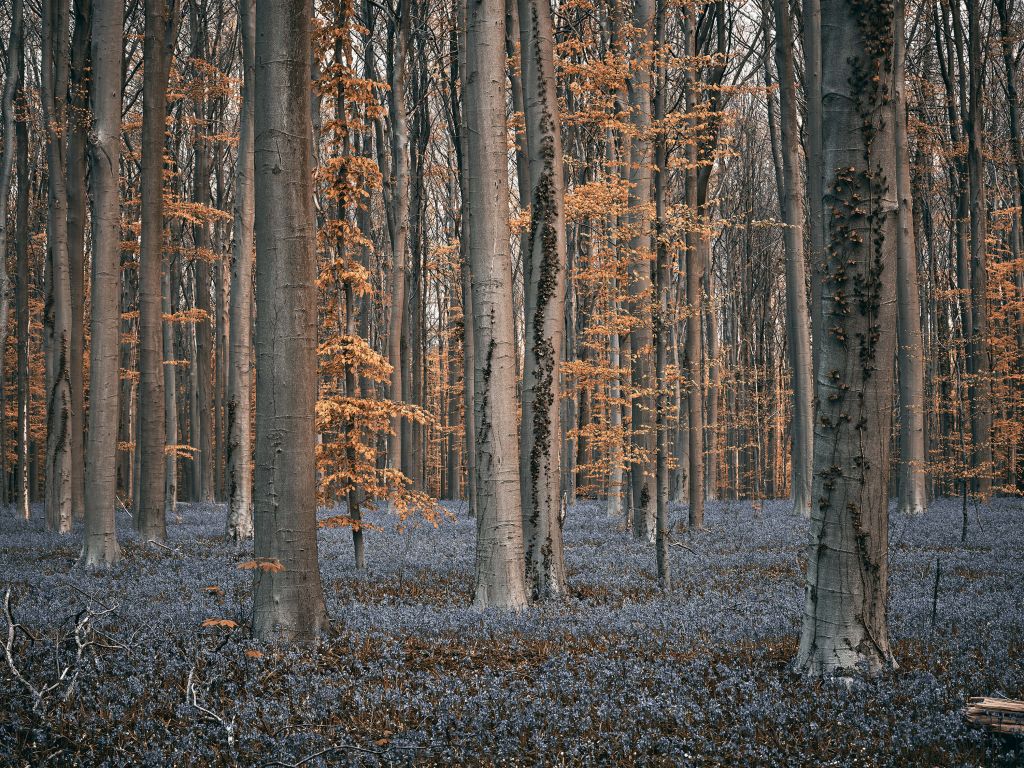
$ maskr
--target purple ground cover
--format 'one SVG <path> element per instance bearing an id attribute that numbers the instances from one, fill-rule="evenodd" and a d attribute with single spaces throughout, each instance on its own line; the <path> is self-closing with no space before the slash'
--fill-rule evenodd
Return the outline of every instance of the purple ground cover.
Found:
<path id="1" fill-rule="evenodd" d="M 120 522 L 124 559 L 110 574 L 94 575 L 74 567 L 79 540 L 46 533 L 40 521 L 24 523 L 0 512 L 0 587 L 13 586 L 16 617 L 40 639 L 32 644 L 19 635 L 14 658 L 27 680 L 43 683 L 53 675 L 53 633 L 86 608 L 117 607 L 95 621 L 105 644 L 127 645 L 86 654 L 73 691 L 57 690 L 39 709 L 5 664 L 0 662 L 0 763 L 15 765 L 403 765 L 491 764 L 495 765 L 1004 766 L 1024 764 L 1020 746 L 966 726 L 959 713 L 969 695 L 995 693 L 1024 699 L 1024 504 L 1001 499 L 971 512 L 967 541 L 960 543 L 960 503 L 939 501 L 923 519 L 894 517 L 891 528 L 891 633 L 901 669 L 878 680 L 845 685 L 802 680 L 786 667 L 797 649 L 806 525 L 782 502 L 767 503 L 759 514 L 744 502 L 709 503 L 706 532 L 677 537 L 671 560 L 676 587 L 666 596 L 656 590 L 653 547 L 633 541 L 597 504 L 581 503 L 566 518 L 566 553 L 572 596 L 566 603 L 513 614 L 475 611 L 469 606 L 474 524 L 450 507 L 459 519 L 398 533 L 389 527 L 367 535 L 367 574 L 353 572 L 349 531 L 321 530 L 320 559 L 333 630 L 315 650 L 284 651 L 256 643 L 247 632 L 252 573 L 235 568 L 250 556 L 223 541 L 224 508 L 182 504 L 166 549 L 140 546 L 125 516 Z M 233 620 L 238 628 L 201 627 L 210 618 Z M 933 608 L 936 562 L 941 561 L 938 599 Z M 73 642 L 58 650 L 67 659 Z"/>

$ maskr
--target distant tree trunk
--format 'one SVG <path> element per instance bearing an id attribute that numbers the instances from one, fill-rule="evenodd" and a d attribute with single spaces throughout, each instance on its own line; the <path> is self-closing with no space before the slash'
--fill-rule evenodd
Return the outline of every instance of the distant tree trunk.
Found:
<path id="1" fill-rule="evenodd" d="M 24 0 L 14 0 L 11 10 L 11 25 L 7 51 L 7 75 L 1 100 L 4 142 L 0 180 L 0 254 L 6 254 L 8 237 L 7 213 L 12 167 L 16 163 L 17 196 L 15 218 L 16 287 L 15 295 L 17 336 L 17 452 L 15 502 L 18 518 L 30 519 L 28 479 L 28 410 L 29 404 L 28 371 L 28 215 L 30 198 L 28 186 L 28 133 L 26 120 L 15 112 L 15 96 L 19 102 L 24 101 Z M 12 291 L 4 257 L 0 270 L 0 308 L 8 307 Z M 7 337 L 8 309 L 0 309 L 3 338 Z M 0 358 L 0 381 L 3 381 L 3 358 Z"/>
<path id="2" fill-rule="evenodd" d="M 522 398 L 520 472 L 526 575 L 535 600 L 560 597 L 566 590 L 560 507 L 561 470 L 560 373 L 565 321 L 565 252 L 564 177 L 560 120 L 553 55 L 554 33 L 549 0 L 519 0 L 520 34 L 529 173 L 531 224 L 527 247 L 523 254 L 525 295 L 524 301 L 526 345 Z"/>
<path id="3" fill-rule="evenodd" d="M 165 441 L 170 449 L 165 456 L 164 495 L 163 499 L 165 517 L 175 514 L 177 498 L 177 455 L 176 448 L 178 444 L 178 411 L 176 389 L 176 374 L 174 338 L 174 327 L 172 323 L 164 321 L 162 327 L 164 419 L 165 419 Z M 162 278 L 162 307 L 164 314 L 171 315 L 174 311 L 174 304 L 171 287 L 171 271 L 173 267 L 169 259 L 164 259 Z"/>
<path id="4" fill-rule="evenodd" d="M 472 301 L 476 451 L 475 467 L 477 530 L 476 569 L 474 606 L 519 609 L 527 604 L 522 533 L 516 388 L 512 274 L 510 254 L 509 201 L 507 156 L 505 31 L 503 0 L 478 0 L 467 7 L 466 63 L 463 95 L 466 118 L 467 197 L 465 201 L 467 244 Z"/>
<path id="5" fill-rule="evenodd" d="M 629 309 L 636 322 L 630 333 L 630 352 L 633 358 L 632 371 L 632 387 L 639 393 L 650 392 L 652 385 L 651 281 L 649 260 L 652 248 L 650 227 L 651 181 L 651 145 L 648 136 L 651 120 L 650 64 L 647 60 L 653 40 L 654 5 L 652 0 L 634 0 L 632 22 L 638 30 L 638 60 L 629 83 L 629 99 L 632 110 L 633 133 L 630 146 L 629 179 L 630 183 L 629 197 L 630 223 L 635 233 L 630 246 L 634 253 L 629 266 Z M 655 474 L 652 462 L 655 447 L 651 432 L 651 416 L 654 406 L 653 398 L 648 394 L 640 394 L 632 399 L 632 441 L 635 458 L 631 466 L 632 504 L 632 529 L 634 537 L 653 542 L 655 537 Z"/>
<path id="6" fill-rule="evenodd" d="M 888 564 L 888 484 L 895 331 L 895 252 L 897 236 L 895 141 L 891 107 L 893 24 L 892 6 L 848 0 L 823 0 L 821 49 L 829 52 L 822 67 L 823 146 L 829 243 L 822 298 L 823 324 L 817 394 L 819 404 L 814 441 L 814 484 L 803 627 L 795 668 L 809 675 L 853 674 L 858 668 L 872 673 L 893 665 L 886 619 Z"/>
<path id="7" fill-rule="evenodd" d="M 922 514 L 927 508 L 924 427 L 924 352 L 921 327 L 916 246 L 907 126 L 907 110 L 905 73 L 905 0 L 895 0 L 894 61 L 894 112 L 896 179 L 898 209 L 896 255 L 897 323 L 898 327 L 897 354 L 899 378 L 900 430 L 899 509 L 905 514 Z"/>
<path id="8" fill-rule="evenodd" d="M 967 337 L 969 385 L 968 398 L 971 404 L 971 438 L 973 449 L 972 468 L 977 474 L 974 487 L 980 497 L 987 498 L 991 493 L 994 467 L 991 438 L 992 414 L 988 329 L 987 270 L 987 203 L 985 169 L 983 153 L 984 82 L 985 78 L 979 0 L 967 0 L 969 30 L 968 59 L 969 85 L 969 104 L 964 126 L 968 141 L 967 159 L 970 193 L 970 252 L 971 332 Z"/>
<path id="9" fill-rule="evenodd" d="M 68 243 L 71 305 L 71 343 L 69 356 L 71 401 L 71 427 L 69 437 L 73 459 L 71 467 L 71 494 L 73 518 L 83 520 L 85 505 L 85 442 L 84 357 L 85 243 L 87 203 L 88 127 L 89 92 L 91 87 L 89 72 L 89 54 L 92 20 L 92 0 L 74 0 L 75 20 L 71 51 L 71 117 L 68 130 L 67 181 L 68 209 Z"/>
<path id="10" fill-rule="evenodd" d="M 393 46 L 389 74 L 389 113 L 391 122 L 392 172 L 390 204 L 388 208 L 392 251 L 390 310 L 388 337 L 388 360 L 392 367 L 390 396 L 393 401 L 401 401 L 403 396 L 402 361 L 403 324 L 406 307 L 405 293 L 409 228 L 409 133 L 406 100 L 406 66 L 408 55 L 411 11 L 409 0 L 400 0 L 394 25 Z M 392 419 L 393 435 L 389 438 L 388 463 L 394 470 L 402 469 L 402 419 L 397 416 Z"/>
<path id="11" fill-rule="evenodd" d="M 786 0 L 775 0 L 776 30 L 776 67 L 778 71 L 781 115 L 780 126 L 783 184 L 779 191 L 783 217 L 785 222 L 784 239 L 786 254 L 786 317 L 787 345 L 792 373 L 793 398 L 792 433 L 792 491 L 794 510 L 804 517 L 809 517 L 812 505 L 813 459 L 813 380 L 809 312 L 807 303 L 804 240 L 803 184 L 799 164 L 799 134 L 793 44 L 792 22 Z"/>
<path id="12" fill-rule="evenodd" d="M 164 240 L 163 177 L 169 66 L 168 31 L 169 24 L 167 0 L 145 0 L 145 15 L 141 195 L 141 248 L 139 269 L 139 396 L 142 406 L 138 410 L 138 459 L 135 483 L 138 487 L 139 506 L 133 511 L 133 523 L 143 540 L 165 541 L 167 535 L 164 500 L 165 488 L 165 430 L 163 385 L 162 284 Z"/>
<path id="13" fill-rule="evenodd" d="M 73 522 L 71 502 L 71 471 L 72 461 L 70 433 L 71 402 L 70 381 L 71 316 L 70 276 L 68 260 L 67 206 L 64 129 L 67 119 L 68 55 L 66 36 L 69 25 L 67 4 L 58 0 L 42 0 L 42 56 L 41 89 L 42 112 L 46 138 L 48 194 L 47 247 L 47 330 L 46 335 L 47 439 L 46 488 L 45 504 L 47 529 L 69 533 Z"/>
<path id="14" fill-rule="evenodd" d="M 87 567 L 108 567 L 118 560 L 119 552 L 115 527 L 117 426 L 119 387 L 120 306 L 120 226 L 119 177 L 121 133 L 123 24 L 124 6 L 121 0 L 95 0 L 92 45 L 92 142 L 90 179 L 92 204 L 93 282 L 92 292 L 89 425 L 86 446 L 86 478 L 85 537 L 82 559 Z"/>
<path id="15" fill-rule="evenodd" d="M 316 254 L 311 169 L 312 124 L 309 110 L 296 106 L 309 104 L 312 0 L 261 0 L 256 6 L 254 121 L 257 350 L 256 471 L 254 490 L 255 554 L 258 562 L 275 564 L 255 570 L 254 632 L 259 639 L 304 642 L 313 641 L 328 623 L 318 561 L 315 467 L 317 372 Z"/>
<path id="16" fill-rule="evenodd" d="M 812 384 L 819 368 L 819 354 L 823 330 L 821 312 L 822 271 L 825 257 L 824 179 L 822 103 L 821 0 L 803 0 L 804 87 L 806 102 L 805 148 L 807 180 L 808 224 L 810 229 L 808 262 L 810 290 L 810 314 L 812 366 Z M 813 455 L 813 434 L 810 446 Z"/>
<path id="17" fill-rule="evenodd" d="M 240 116 L 240 134 L 235 175 L 234 230 L 229 308 L 231 333 L 229 351 L 227 419 L 228 423 L 227 466 L 229 505 L 227 524 L 227 536 L 237 542 L 253 536 L 252 502 L 251 365 L 252 285 L 254 248 L 254 207 L 253 102 L 255 27 L 255 0 L 240 0 L 241 45 L 243 77 Z"/>

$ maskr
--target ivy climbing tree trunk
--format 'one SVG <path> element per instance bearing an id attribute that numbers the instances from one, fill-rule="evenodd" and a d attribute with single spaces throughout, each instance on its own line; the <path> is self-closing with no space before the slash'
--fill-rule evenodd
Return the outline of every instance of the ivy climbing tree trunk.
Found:
<path id="1" fill-rule="evenodd" d="M 513 290 L 510 247 L 506 109 L 506 73 L 504 11 L 503 0 L 470 0 L 467 9 L 466 67 L 462 84 L 466 124 L 466 233 L 472 305 L 474 374 L 475 465 L 477 532 L 474 606 L 520 609 L 527 603 L 522 536 L 515 350 L 513 316 Z"/>
<path id="2" fill-rule="evenodd" d="M 255 0 L 240 0 L 241 49 L 243 76 L 241 91 L 240 132 L 235 174 L 234 230 L 229 305 L 230 346 L 229 350 L 227 410 L 228 431 L 227 452 L 227 472 L 229 503 L 227 523 L 227 536 L 237 542 L 253 536 L 252 504 L 251 367 L 252 286 L 254 247 L 254 201 L 253 106 L 255 26 Z"/>
<path id="3" fill-rule="evenodd" d="M 92 112 L 90 184 L 92 205 L 93 283 L 92 289 L 89 423 L 86 445 L 86 467 L 85 538 L 82 558 L 86 566 L 94 568 L 108 567 L 117 561 L 119 554 L 115 525 L 116 461 L 119 387 L 120 307 L 121 296 L 119 175 L 121 142 L 123 25 L 124 7 L 121 0 L 95 0 L 92 45 Z"/>
<path id="4" fill-rule="evenodd" d="M 318 561 L 315 468 L 317 372 L 316 248 L 313 207 L 311 155 L 312 125 L 309 108 L 311 83 L 311 0 L 260 0 L 256 7 L 254 125 L 257 357 L 256 428 L 256 472 L 254 490 L 255 556 L 254 632 L 259 639 L 292 642 L 312 642 L 328 623 Z"/>
<path id="5" fill-rule="evenodd" d="M 823 332 L 817 381 L 818 412 L 814 440 L 814 507 L 811 520 L 803 626 L 795 668 L 810 675 L 852 674 L 859 669 L 872 673 L 893 665 L 886 619 L 888 563 L 888 481 L 895 336 L 895 280 L 897 225 L 895 142 L 891 101 L 893 70 L 894 10 L 890 0 L 822 0 L 821 49 L 829 52 L 822 65 L 823 151 L 826 195 L 823 201 L 828 233 L 826 270 L 822 287 Z"/>
<path id="6" fill-rule="evenodd" d="M 553 56 L 554 31 L 549 0 L 518 0 L 525 112 L 531 221 L 527 247 L 523 254 L 525 295 L 524 303 L 526 342 L 522 397 L 520 474 L 525 555 L 527 581 L 536 600 L 563 595 L 566 589 L 560 502 L 561 471 L 560 374 L 564 329 L 566 244 L 565 239 L 564 180 L 560 119 Z"/>

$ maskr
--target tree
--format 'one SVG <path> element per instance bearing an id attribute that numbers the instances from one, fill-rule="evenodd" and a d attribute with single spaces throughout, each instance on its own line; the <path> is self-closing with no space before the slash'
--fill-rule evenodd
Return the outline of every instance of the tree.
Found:
<path id="1" fill-rule="evenodd" d="M 303 106 L 310 103 L 312 3 L 308 0 L 260 0 L 256 8 L 254 123 L 256 279 L 256 352 L 258 369 L 256 399 L 256 470 L 254 490 L 255 558 L 254 633 L 261 638 L 305 643 L 315 639 L 327 622 L 317 551 L 315 452 L 316 356 L 316 261 L 311 162 L 312 125 L 310 111 Z"/>
<path id="2" fill-rule="evenodd" d="M 121 141 L 123 20 L 124 8 L 120 0 L 95 0 L 92 45 L 92 107 L 93 117 L 90 174 L 93 234 L 93 269 L 90 371 L 90 402 L 86 454 L 85 538 L 82 558 L 87 567 L 100 568 L 114 564 L 120 558 L 115 526 L 117 429 L 119 388 L 120 294 L 120 228 L 119 173 Z"/>
<path id="3" fill-rule="evenodd" d="M 788 3 L 783 0 L 775 0 L 776 34 L 776 65 L 778 71 L 781 115 L 780 126 L 783 183 L 779 190 L 783 219 L 785 223 L 784 238 L 786 257 L 786 329 L 793 384 L 792 448 L 792 491 L 794 510 L 803 516 L 809 516 L 812 504 L 811 490 L 813 469 L 813 379 L 809 314 L 806 291 L 806 271 L 804 251 L 804 218 L 803 203 L 804 191 L 799 166 L 799 135 L 792 26 Z"/>
<path id="4" fill-rule="evenodd" d="M 564 265 L 566 257 L 563 165 L 559 108 L 556 91 L 553 53 L 554 33 L 549 0 L 519 0 L 520 36 L 527 138 L 531 223 L 524 259 L 526 353 L 523 376 L 520 460 L 521 497 L 527 580 L 536 599 L 560 596 L 566 591 L 560 500 L 561 479 L 560 372 L 563 344 L 565 293 Z"/>
<path id="5" fill-rule="evenodd" d="M 161 541 L 166 540 L 165 497 L 165 424 L 162 283 L 165 222 L 164 218 L 163 183 L 166 109 L 170 51 L 167 44 L 173 45 L 173 35 L 168 35 L 175 16 L 165 0 L 145 0 L 145 17 L 141 192 L 141 247 L 139 267 L 139 397 L 144 406 L 138 412 L 139 461 L 136 470 L 139 504 L 133 515 L 133 522 L 143 539 Z"/>
<path id="6" fill-rule="evenodd" d="M 481 0 L 467 6 L 466 68 L 462 85 L 466 125 L 466 232 L 472 303 L 474 378 L 474 407 L 476 464 L 473 476 L 477 522 L 476 568 L 474 606 L 519 609 L 527 604 L 522 533 L 517 416 L 512 274 L 510 258 L 509 203 L 506 150 L 506 104 L 504 7 L 501 0 Z"/>
<path id="7" fill-rule="evenodd" d="M 903 74 L 894 71 L 893 52 L 894 16 L 889 0 L 823 0 L 821 50 L 830 52 L 822 61 L 823 151 L 826 195 L 823 201 L 828 233 L 826 269 L 822 286 L 823 331 L 816 391 L 819 404 L 814 440 L 814 492 L 802 633 L 795 667 L 810 675 L 848 674 L 861 667 L 872 673 L 893 665 L 886 620 L 888 561 L 888 480 L 895 335 L 895 255 L 897 232 L 896 172 L 891 97 L 892 78 Z"/>
<path id="8" fill-rule="evenodd" d="M 236 542 L 253 536 L 252 503 L 252 460 L 251 415 L 252 374 L 251 363 L 252 287 L 254 248 L 254 200 L 253 109 L 255 25 L 255 0 L 240 0 L 240 15 L 242 66 L 242 81 L 238 152 L 235 171 L 234 236 L 232 257 L 229 311 L 230 341 L 228 373 L 227 419 L 228 423 L 227 466 L 229 504 L 227 524 L 227 536 Z"/>

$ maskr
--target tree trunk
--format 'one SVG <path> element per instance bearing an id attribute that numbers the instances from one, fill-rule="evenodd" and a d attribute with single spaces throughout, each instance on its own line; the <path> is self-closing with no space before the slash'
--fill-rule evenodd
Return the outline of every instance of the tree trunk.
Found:
<path id="1" fill-rule="evenodd" d="M 255 0 L 240 0 L 241 47 L 243 76 L 239 142 L 235 173 L 234 232 L 229 306 L 230 346 L 229 350 L 227 418 L 228 423 L 227 470 L 229 501 L 227 536 L 237 542 L 253 536 L 252 502 L 251 365 L 252 285 L 254 250 L 253 140 L 253 101 L 255 26 Z"/>
<path id="2" fill-rule="evenodd" d="M 145 0 L 145 13 L 141 196 L 141 247 L 139 269 L 139 398 L 142 405 L 138 410 L 138 462 L 136 466 L 135 483 L 138 487 L 138 506 L 133 512 L 133 523 L 144 541 L 152 539 L 162 543 L 166 538 L 165 495 L 165 430 L 163 385 L 162 286 L 164 239 L 163 180 L 169 58 L 167 34 L 169 24 L 167 0 Z"/>
<path id="3" fill-rule="evenodd" d="M 922 514 L 927 508 L 924 427 L 924 350 L 922 340 L 916 247 L 907 127 L 906 79 L 902 75 L 895 79 L 893 108 L 894 112 L 896 179 L 898 210 L 896 253 L 897 263 L 897 359 L 899 379 L 900 451 L 898 509 L 905 514 Z M 905 72 L 905 0 L 895 0 L 894 71 L 899 74 Z"/>
<path id="4" fill-rule="evenodd" d="M 468 5 L 464 104 L 466 119 L 466 229 L 472 302 L 476 451 L 476 491 L 477 537 L 474 606 L 521 609 L 527 604 L 522 533 L 516 388 L 512 274 L 511 270 L 508 191 L 504 10 L 502 0 L 481 0 Z"/>
<path id="5" fill-rule="evenodd" d="M 256 7 L 254 122 L 257 350 L 256 475 L 254 488 L 255 556 L 262 567 L 255 570 L 254 633 L 263 640 L 313 641 L 328 623 L 318 561 L 316 509 L 315 410 L 317 391 L 317 315 L 316 258 L 311 165 L 312 128 L 310 111 L 296 106 L 309 104 L 312 0 L 261 0 Z"/>
<path id="6" fill-rule="evenodd" d="M 786 328 L 793 387 L 792 440 L 792 492 L 794 511 L 809 518 L 812 504 L 813 460 L 813 379 L 809 313 L 807 301 L 804 238 L 803 184 L 799 166 L 799 134 L 793 46 L 792 22 L 786 0 L 775 0 L 776 30 L 776 67 L 778 71 L 781 115 L 780 126 L 783 184 L 779 191 L 783 218 L 785 223 L 784 240 L 786 255 Z"/>
<path id="7" fill-rule="evenodd" d="M 177 498 L 177 459 L 178 431 L 178 410 L 176 388 L 176 374 L 174 336 L 174 325 L 169 322 L 162 322 L 162 329 L 164 418 L 165 422 L 165 443 L 172 448 L 165 456 L 164 494 L 163 499 L 165 517 L 175 514 Z M 175 304 L 173 299 L 171 273 L 173 266 L 169 258 L 163 260 L 162 287 L 162 306 L 164 314 L 173 314 Z"/>
<path id="8" fill-rule="evenodd" d="M 893 16 L 891 7 L 873 0 L 823 0 L 821 49 L 829 51 L 822 68 L 823 147 L 828 234 L 828 260 L 822 286 L 823 333 L 817 378 L 819 410 L 814 438 L 814 486 L 803 627 L 795 667 L 810 675 L 852 674 L 858 668 L 870 673 L 894 665 L 886 622 L 888 560 L 888 483 L 895 334 L 895 265 L 897 198 L 890 181 L 896 177 L 890 78 L 904 75 L 892 72 Z"/>
<path id="9" fill-rule="evenodd" d="M 45 127 L 48 189 L 47 254 L 47 327 L 46 332 L 47 438 L 46 487 L 45 503 L 47 529 L 69 533 L 73 522 L 71 502 L 71 397 L 70 387 L 71 305 L 68 253 L 64 128 L 67 120 L 68 55 L 65 35 L 69 25 L 67 5 L 59 0 L 42 0 L 42 53 L 41 94 L 43 123 Z"/>
<path id="10" fill-rule="evenodd" d="M 560 121 L 553 56 L 554 31 L 549 0 L 519 0 L 520 36 L 528 158 L 531 223 L 527 247 L 523 254 L 525 295 L 524 304 L 526 341 L 522 396 L 520 474 L 526 574 L 534 599 L 557 598 L 565 593 L 566 583 L 560 514 L 561 461 L 560 375 L 565 319 L 565 251 L 564 178 Z"/>
<path id="11" fill-rule="evenodd" d="M 95 0 L 92 45 L 92 101 L 93 111 L 90 183 L 91 187 L 93 238 L 93 286 L 92 290 L 89 423 L 86 445 L 86 468 L 85 537 L 82 559 L 87 567 L 109 567 L 120 558 L 115 526 L 117 429 L 119 386 L 120 306 L 120 224 L 119 177 L 121 134 L 123 25 L 124 6 L 120 0 Z"/>
<path id="12" fill-rule="evenodd" d="M 808 222 L 810 229 L 808 263 L 810 290 L 810 316 L 812 369 L 812 387 L 819 368 L 819 355 L 823 330 L 821 312 L 822 275 L 825 253 L 824 163 L 823 157 L 821 15 L 820 0 L 803 0 L 803 28 L 806 117 L 805 133 L 807 138 L 805 147 L 807 182 Z M 813 455 L 813 434 L 808 445 Z"/>

